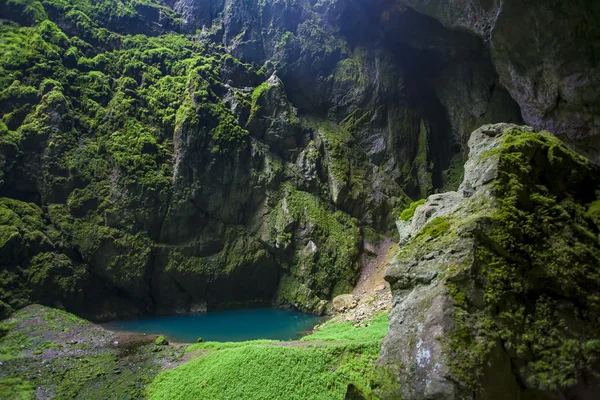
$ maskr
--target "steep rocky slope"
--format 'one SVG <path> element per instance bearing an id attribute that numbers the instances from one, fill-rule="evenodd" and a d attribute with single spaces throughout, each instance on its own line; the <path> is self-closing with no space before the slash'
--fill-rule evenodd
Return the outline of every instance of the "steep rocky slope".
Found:
<path id="1" fill-rule="evenodd" d="M 1 296 L 3 315 L 33 300 L 64 305 L 71 310 L 97 319 L 143 313 L 201 310 L 210 305 L 272 300 L 321 313 L 331 296 L 350 291 L 358 275 L 363 226 L 384 232 L 393 225 L 392 209 L 401 209 L 408 201 L 399 183 L 370 161 L 348 130 L 319 116 L 299 118 L 276 74 L 239 61 L 213 42 L 169 33 L 155 36 L 123 36 L 129 26 L 153 26 L 139 31 L 151 35 L 171 29 L 177 20 L 151 20 L 145 7 L 96 9 L 88 3 L 7 3 L 2 8 L 17 22 L 35 25 L 21 28 L 9 21 L 2 24 L 2 151 L 2 291 Z M 95 19 L 79 23 L 84 14 Z"/>
<path id="2" fill-rule="evenodd" d="M 500 124 L 484 126 L 472 134 L 469 144 L 471 151 L 465 170 L 465 178 L 458 191 L 433 195 L 415 209 L 411 220 L 399 223 L 402 248 L 388 266 L 385 277 L 391 284 L 394 304 L 388 334 L 382 348 L 380 362 L 395 371 L 401 379 L 401 397 L 405 399 L 512 398 L 587 398 L 600 387 L 595 374 L 600 354 L 600 304 L 596 293 L 600 283 L 600 250 L 598 210 L 600 187 L 598 167 L 569 149 L 549 133 L 535 133 L 531 128 Z"/>

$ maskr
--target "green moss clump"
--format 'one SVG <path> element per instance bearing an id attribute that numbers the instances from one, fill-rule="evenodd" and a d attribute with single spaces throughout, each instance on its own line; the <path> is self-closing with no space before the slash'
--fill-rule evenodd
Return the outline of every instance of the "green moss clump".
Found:
<path id="1" fill-rule="evenodd" d="M 422 199 L 412 203 L 408 208 L 402 211 L 399 218 L 402 221 L 408 221 L 413 217 L 417 207 L 425 203 L 425 199 Z"/>
<path id="2" fill-rule="evenodd" d="M 36 387 L 29 381 L 22 378 L 2 378 L 0 381 L 0 398 L 9 399 L 15 399 L 24 400 L 33 399 Z"/>
<path id="3" fill-rule="evenodd" d="M 256 87 L 253 91 L 251 95 L 250 106 L 251 104 L 249 121 L 256 117 L 256 115 L 260 109 L 259 102 L 261 98 L 272 86 L 267 82 L 265 82 L 260 85 Z"/>
<path id="4" fill-rule="evenodd" d="M 585 216 L 591 220 L 597 225 L 600 226 L 600 200 L 597 200 L 589 205 L 586 213 Z"/>
<path id="5" fill-rule="evenodd" d="M 310 230 L 310 238 L 318 249 L 318 257 L 311 259 L 302 256 L 302 248 L 296 251 L 295 264 L 290 271 L 296 279 L 282 280 L 280 287 L 279 300 L 295 304 L 300 303 L 304 308 L 308 304 L 317 305 L 319 299 L 327 299 L 351 290 L 359 268 L 358 260 L 361 237 L 358 221 L 339 211 L 334 210 L 313 194 L 295 189 L 291 184 L 284 184 L 281 199 L 269 217 L 274 238 L 285 236 L 288 243 L 294 242 L 294 236 L 285 235 L 303 227 Z M 291 219 L 292 225 L 287 225 Z"/>
<path id="6" fill-rule="evenodd" d="M 164 336 L 160 336 L 155 340 L 155 344 L 158 346 L 165 346 L 169 344 L 169 343 L 165 337 Z"/>
<path id="7" fill-rule="evenodd" d="M 435 239 L 443 235 L 451 229 L 451 225 L 447 218 L 443 217 L 439 217 L 434 219 L 429 222 L 421 229 L 417 235 L 417 237 L 423 237 L 431 239 Z"/>

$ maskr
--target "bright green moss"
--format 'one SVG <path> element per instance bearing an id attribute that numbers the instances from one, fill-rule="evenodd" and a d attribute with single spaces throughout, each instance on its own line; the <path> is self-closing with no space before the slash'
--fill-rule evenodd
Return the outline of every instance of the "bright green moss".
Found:
<path id="1" fill-rule="evenodd" d="M 417 207 L 425 203 L 425 199 L 422 199 L 415 202 L 414 202 L 406 209 L 401 213 L 399 219 L 402 221 L 408 221 L 413 217 Z"/>
<path id="2" fill-rule="evenodd" d="M 451 226 L 449 222 L 445 217 L 439 217 L 434 219 L 429 222 L 421 229 L 417 235 L 419 237 L 424 237 L 434 239 L 439 237 L 443 235 L 450 230 Z"/>
<path id="3" fill-rule="evenodd" d="M 271 86 L 268 82 L 264 82 L 253 90 L 250 101 L 251 107 L 250 115 L 249 120 L 252 120 L 256 115 L 260 108 L 259 104 L 258 104 L 261 98 L 271 87 Z"/>
<path id="4" fill-rule="evenodd" d="M 455 315 L 456 329 L 447 344 L 451 354 L 448 358 L 451 371 L 472 389 L 477 389 L 479 377 L 491 351 L 500 341 L 511 357 L 523 365 L 519 370 L 530 388 L 554 391 L 573 386 L 580 378 L 582 373 L 592 367 L 600 356 L 599 320 L 600 300 L 594 288 L 600 285 L 600 250 L 596 234 L 587 220 L 593 219 L 595 202 L 586 210 L 580 200 L 592 195 L 597 173 L 587 160 L 569 150 L 553 136 L 511 129 L 503 135 L 500 146 L 486 155 L 496 154 L 499 158 L 499 178 L 490 184 L 498 199 L 495 206 L 483 212 L 475 237 L 477 262 L 482 268 L 485 311 L 479 310 L 459 288 L 459 283 L 447 285 L 458 307 Z"/>
<path id="5" fill-rule="evenodd" d="M 155 340 L 155 344 L 158 346 L 165 346 L 169 344 L 166 338 L 165 337 L 161 335 Z"/>
<path id="6" fill-rule="evenodd" d="M 379 351 L 379 343 L 363 344 L 305 348 L 262 345 L 246 346 L 223 350 L 201 357 L 173 370 L 162 372 L 149 388 L 150 399 L 165 399 L 194 398 L 198 399 L 231 398 L 261 399 L 266 398 L 279 398 L 284 392 L 287 399 L 304 399 L 308 398 L 331 399 L 343 399 L 348 382 L 356 382 L 367 389 L 370 385 L 369 378 L 373 376 L 374 362 Z"/>
<path id="7" fill-rule="evenodd" d="M 8 399 L 25 400 L 34 399 L 35 387 L 31 382 L 21 378 L 2 378 L 0 381 L 0 398 Z"/>
<path id="8" fill-rule="evenodd" d="M 280 343 L 274 340 L 266 340 L 260 339 L 258 340 L 247 341 L 239 342 L 204 342 L 191 345 L 186 348 L 186 353 L 193 352 L 202 352 L 202 353 L 218 351 L 220 350 L 237 348 L 245 346 L 250 346 L 270 344 Z"/>
<path id="9" fill-rule="evenodd" d="M 589 205 L 586 213 L 585 216 L 590 219 L 593 220 L 596 225 L 600 226 L 600 200 L 597 200 Z"/>

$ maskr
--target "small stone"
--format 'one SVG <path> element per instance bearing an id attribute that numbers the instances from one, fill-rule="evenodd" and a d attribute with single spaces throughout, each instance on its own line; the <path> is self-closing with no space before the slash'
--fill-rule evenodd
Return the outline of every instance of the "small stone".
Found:
<path id="1" fill-rule="evenodd" d="M 357 306 L 357 301 L 355 297 L 351 294 L 344 294 L 346 295 L 342 295 L 336 296 L 333 300 L 333 306 L 335 310 L 340 311 L 347 309 L 352 309 Z"/>

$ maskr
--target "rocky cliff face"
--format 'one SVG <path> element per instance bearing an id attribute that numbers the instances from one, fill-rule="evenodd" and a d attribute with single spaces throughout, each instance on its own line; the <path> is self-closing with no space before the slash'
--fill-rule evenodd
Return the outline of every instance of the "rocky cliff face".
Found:
<path id="1" fill-rule="evenodd" d="M 600 33 L 597 22 L 600 17 L 600 3 L 592 1 L 563 2 L 548 0 L 525 3 L 511 0 L 499 0 L 482 2 L 467 0 L 450 2 L 444 1 L 399 0 L 398 2 L 434 18 L 450 29 L 466 30 L 482 38 L 490 50 L 495 69 L 502 84 L 519 104 L 525 122 L 539 129 L 545 129 L 562 136 L 578 148 L 583 149 L 598 163 L 600 125 L 600 113 L 597 87 L 600 75 L 597 59 Z"/>
<path id="2" fill-rule="evenodd" d="M 5 314 L 33 300 L 64 305 L 71 310 L 93 318 L 110 318 L 132 314 L 200 310 L 210 306 L 270 300 L 321 313 L 332 296 L 349 291 L 357 277 L 364 232 L 390 232 L 398 212 L 409 203 L 409 196 L 425 196 L 437 188 L 456 185 L 460 177 L 466 129 L 484 120 L 519 120 L 515 105 L 496 84 L 497 80 L 481 42 L 463 34 L 447 34 L 441 24 L 406 10 L 396 16 L 360 3 L 322 2 L 183 1 L 165 5 L 154 2 L 94 5 L 85 1 L 2 2 L 1 9 L 10 20 L 3 22 L 2 101 L 1 149 L 4 240 L 2 307 Z M 443 81 L 476 71 L 474 79 L 455 91 Z M 423 28 L 397 30 L 415 17 L 428 24 Z M 357 36 L 358 29 L 377 32 L 371 39 Z M 186 37 L 172 31 L 196 33 Z M 464 52 L 455 44 L 465 41 Z M 424 46 L 425 38 L 436 46 Z"/>
<path id="3" fill-rule="evenodd" d="M 595 293 L 600 281 L 600 253 L 598 215 L 598 167 L 567 148 L 548 132 L 535 133 L 531 128 L 500 124 L 484 126 L 472 134 L 469 144 L 471 150 L 465 169 L 465 178 L 458 191 L 433 195 L 416 208 L 411 219 L 400 223 L 402 249 L 388 267 L 386 277 L 392 287 L 394 302 L 389 329 L 379 361 L 396 371 L 401 380 L 401 397 L 406 399 L 521 398 L 587 398 L 599 388 L 592 371 L 597 367 L 600 304 Z"/>
<path id="4" fill-rule="evenodd" d="M 397 218 L 403 247 L 386 274 L 394 292 L 394 310 L 380 362 L 402 381 L 399 394 L 406 398 L 480 398 L 584 395 L 592 383 L 584 384 L 598 356 L 598 169 L 547 133 L 534 133 L 534 129 L 547 129 L 598 162 L 597 61 L 599 5 L 589 1 L 564 2 L 369 0 L 172 0 L 166 1 L 0 0 L 0 318 L 33 301 L 62 307 L 95 320 L 141 314 L 197 311 L 240 303 L 269 302 L 325 313 L 333 296 L 350 292 L 357 279 L 364 243 L 393 231 Z M 484 123 L 523 123 L 534 126 L 490 125 L 470 134 Z M 424 205 L 407 208 L 412 200 L 430 196 Z"/>

